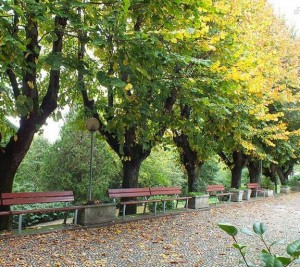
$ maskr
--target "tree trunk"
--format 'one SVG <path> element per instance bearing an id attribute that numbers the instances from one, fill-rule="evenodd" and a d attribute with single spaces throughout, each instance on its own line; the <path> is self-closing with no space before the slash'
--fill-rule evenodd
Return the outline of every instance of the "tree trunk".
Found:
<path id="1" fill-rule="evenodd" d="M 191 192 L 196 191 L 195 185 L 198 181 L 199 177 L 200 168 L 203 164 L 203 162 L 199 160 L 197 151 L 196 151 L 191 148 L 189 143 L 188 136 L 184 134 L 180 134 L 175 131 L 174 130 L 174 134 L 173 139 L 176 145 L 180 148 L 181 160 L 187 172 L 188 176 L 188 191 Z"/>
<path id="2" fill-rule="evenodd" d="M 0 193 L 12 192 L 14 177 L 17 170 L 20 164 L 27 152 L 29 148 L 33 138 L 35 132 L 35 128 L 28 127 L 24 124 L 20 128 L 16 135 L 18 137 L 16 140 L 12 137 L 7 145 L 4 150 L 0 151 Z M 8 216 L 0 216 L 0 230 L 8 229 L 9 224 L 9 220 Z M 9 210 L 9 207 L 0 206 L 0 211 Z"/>
<path id="3" fill-rule="evenodd" d="M 277 168 L 277 173 L 280 179 L 282 185 L 286 185 L 287 184 L 289 175 L 293 172 L 293 170 L 294 164 L 289 164 L 285 166 L 279 167 L 278 165 Z"/>
<path id="4" fill-rule="evenodd" d="M 124 144 L 124 155 L 119 155 L 122 161 L 123 177 L 122 188 L 138 188 L 138 176 L 140 168 L 142 163 L 150 154 L 152 150 L 143 150 L 142 146 L 138 144 L 133 144 L 130 142 L 135 134 L 134 129 L 127 132 L 126 137 L 127 143 Z M 126 214 L 136 214 L 136 205 L 128 205 L 126 208 Z M 134 200 L 135 198 L 120 199 L 122 200 Z M 118 147 L 114 147 L 115 150 Z M 122 210 L 120 210 L 121 215 Z"/>
<path id="5" fill-rule="evenodd" d="M 123 160 L 122 163 L 123 175 L 122 188 L 137 188 L 138 186 L 138 176 L 140 167 L 144 159 L 140 158 L 134 158 L 134 159 L 126 161 Z M 137 209 L 136 205 L 128 205 L 126 208 L 126 214 L 136 214 Z M 130 198 L 125 198 L 127 199 L 121 199 L 121 201 L 124 200 L 130 200 Z M 131 198 L 132 201 L 136 198 Z M 120 215 L 122 211 L 120 209 Z"/>
<path id="6" fill-rule="evenodd" d="M 190 192 L 197 191 L 197 188 L 194 186 L 198 183 L 200 168 L 201 167 L 197 164 L 193 164 L 188 162 L 185 164 L 184 165 L 188 175 L 188 191 Z"/>
<path id="7" fill-rule="evenodd" d="M 247 166 L 249 173 L 250 179 L 250 183 L 260 183 L 261 167 L 261 162 L 259 160 L 255 161 L 250 160 L 247 165 Z"/>
<path id="8" fill-rule="evenodd" d="M 243 169 L 246 165 L 248 161 L 248 159 L 246 155 L 244 155 L 242 151 L 234 151 L 232 155 L 233 157 L 233 161 L 234 165 L 232 169 L 231 170 L 232 177 L 231 184 L 231 188 L 237 188 L 237 189 L 241 187 L 241 181 L 242 171 Z"/>

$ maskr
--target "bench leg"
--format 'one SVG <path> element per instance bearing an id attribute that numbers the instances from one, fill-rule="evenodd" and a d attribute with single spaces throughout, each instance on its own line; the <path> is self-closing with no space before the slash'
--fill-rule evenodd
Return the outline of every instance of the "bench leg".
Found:
<path id="1" fill-rule="evenodd" d="M 74 212 L 74 225 L 77 225 L 77 223 L 78 211 L 77 208 Z"/>
<path id="2" fill-rule="evenodd" d="M 21 234 L 22 228 L 22 220 L 23 214 L 19 214 L 18 221 L 18 234 Z"/>
<path id="3" fill-rule="evenodd" d="M 231 195 L 229 195 L 228 202 L 231 202 Z"/>
<path id="4" fill-rule="evenodd" d="M 178 206 L 178 200 L 176 200 L 176 210 Z"/>
<path id="5" fill-rule="evenodd" d="M 166 206 L 166 201 L 163 201 L 163 214 L 165 214 Z"/>
<path id="6" fill-rule="evenodd" d="M 126 204 L 124 204 L 123 207 L 123 221 L 125 219 L 126 209 Z"/>
<path id="7" fill-rule="evenodd" d="M 188 199 L 186 199 L 186 210 L 188 210 Z"/>
<path id="8" fill-rule="evenodd" d="M 157 202 L 154 202 L 154 215 L 158 214 L 157 213 Z"/>

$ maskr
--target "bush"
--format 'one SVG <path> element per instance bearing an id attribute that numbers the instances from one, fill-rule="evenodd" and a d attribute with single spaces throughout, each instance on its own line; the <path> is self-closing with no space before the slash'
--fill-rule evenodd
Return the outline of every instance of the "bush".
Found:
<path id="1" fill-rule="evenodd" d="M 56 220 L 63 219 L 65 215 L 65 212 L 49 212 L 47 213 L 30 213 L 23 215 L 22 226 L 23 227 L 33 226 L 34 225 L 46 222 L 50 222 Z M 25 210 L 37 209 L 54 208 L 61 207 L 63 206 L 59 203 L 52 203 L 48 204 L 39 204 L 29 205 L 15 206 L 16 209 Z M 13 216 L 13 228 L 17 228 L 18 224 L 18 216 Z"/>
<path id="2" fill-rule="evenodd" d="M 270 179 L 264 176 L 263 175 L 261 183 L 261 187 L 267 189 L 274 190 L 275 185 L 274 184 Z"/>
<path id="3" fill-rule="evenodd" d="M 170 210 L 175 209 L 175 201 L 166 201 L 166 210 Z M 163 209 L 163 204 L 162 202 L 158 202 L 157 205 L 157 211 L 162 211 Z M 148 203 L 148 207 L 151 212 L 154 212 L 154 203 Z M 159 199 L 159 196 L 158 197 Z"/>
<path id="4" fill-rule="evenodd" d="M 298 175 L 293 176 L 290 180 L 289 179 L 288 185 L 298 187 L 300 187 L 300 176 Z"/>

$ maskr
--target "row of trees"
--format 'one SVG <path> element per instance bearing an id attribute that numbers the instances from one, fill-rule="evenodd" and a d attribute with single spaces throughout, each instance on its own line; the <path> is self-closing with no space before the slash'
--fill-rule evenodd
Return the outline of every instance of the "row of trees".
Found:
<path id="1" fill-rule="evenodd" d="M 259 161 L 264 160 L 265 173 L 274 179 L 278 174 L 283 184 L 292 166 L 298 159 L 299 126 L 297 120 L 298 115 L 299 81 L 299 40 L 285 27 L 284 22 L 273 15 L 272 10 L 265 0 L 246 1 L 205 0 L 165 1 L 130 0 L 118 1 L 61 1 L 7 0 L 0 3 L 0 35 L 1 43 L 0 94 L 1 109 L 0 192 L 11 192 L 15 173 L 29 148 L 35 134 L 54 111 L 58 118 L 60 108 L 67 104 L 85 108 L 85 116 L 95 116 L 100 122 L 99 132 L 122 162 L 122 187 L 137 187 L 140 165 L 150 154 L 153 147 L 163 142 L 175 142 L 188 175 L 188 186 L 190 191 L 198 176 L 199 168 L 211 155 L 218 154 L 232 170 L 232 187 L 240 187 L 241 169 L 248 165 L 251 181 L 258 180 Z M 12 129 L 5 119 L 9 115 L 20 116 L 20 127 L 16 130 Z"/>

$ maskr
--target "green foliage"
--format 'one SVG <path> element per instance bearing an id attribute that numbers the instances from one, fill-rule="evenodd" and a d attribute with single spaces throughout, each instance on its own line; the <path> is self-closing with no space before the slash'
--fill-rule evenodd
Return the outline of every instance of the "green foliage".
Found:
<path id="1" fill-rule="evenodd" d="M 206 195 L 206 193 L 204 192 L 190 192 L 186 195 L 189 196 L 194 197 Z"/>
<path id="2" fill-rule="evenodd" d="M 30 213 L 23 215 L 22 226 L 23 227 L 33 226 L 34 225 L 46 222 L 50 222 L 55 220 L 62 219 L 65 217 L 65 212 L 49 212 L 47 213 Z M 25 205 L 17 206 L 19 205 L 14 206 L 15 209 L 22 210 L 40 209 L 51 208 L 56 208 L 63 207 L 63 204 L 59 203 L 41 203 L 39 204 Z M 16 215 L 14 216 L 13 217 L 13 228 L 17 228 L 18 224 L 18 216 Z M 74 213 L 71 211 L 67 213 Z"/>
<path id="3" fill-rule="evenodd" d="M 45 156 L 45 160 L 41 172 L 41 180 L 45 191 L 46 190 L 73 190 L 77 201 L 85 201 L 87 198 L 89 183 L 90 171 L 90 151 L 91 147 L 90 140 L 90 133 L 86 131 L 79 131 L 67 126 L 62 129 L 61 139 L 54 144 Z M 92 183 L 93 187 L 93 199 L 103 200 L 107 193 L 107 189 L 117 184 L 121 177 L 120 172 L 120 163 L 114 152 L 109 147 L 105 141 L 96 139 L 95 135 L 95 139 L 93 158 L 93 179 Z"/>
<path id="4" fill-rule="evenodd" d="M 273 182 L 267 177 L 263 176 L 261 182 L 261 188 L 270 189 L 270 190 L 274 190 L 274 186 L 275 186 Z"/>
<path id="5" fill-rule="evenodd" d="M 157 146 L 157 147 L 153 149 L 149 157 L 142 163 L 139 175 L 139 186 L 144 187 L 169 186 L 174 185 L 172 186 L 177 186 L 177 185 L 182 187 L 186 182 L 184 178 L 184 174 L 182 170 L 177 162 L 177 158 L 176 151 L 173 147 L 167 150 L 162 148 L 161 146 Z"/>
<path id="6" fill-rule="evenodd" d="M 300 175 L 294 175 L 293 177 L 289 179 L 288 185 L 298 187 L 300 187 Z"/>
<path id="7" fill-rule="evenodd" d="M 247 235 L 256 235 L 262 243 L 264 247 L 261 251 L 260 258 L 263 264 L 259 266 L 268 267 L 284 267 L 289 265 L 294 262 L 300 263 L 299 258 L 300 260 L 300 240 L 297 240 L 287 245 L 286 252 L 288 256 L 284 255 L 280 256 L 271 252 L 272 246 L 283 243 L 280 241 L 276 241 L 267 246 L 264 236 L 266 231 L 266 224 L 257 222 L 253 224 L 253 229 L 252 231 L 246 228 L 241 229 L 241 232 Z M 234 226 L 228 223 L 219 223 L 218 226 L 220 228 L 233 238 L 234 241 L 233 246 L 235 248 L 239 251 L 244 261 L 246 266 L 251 267 L 256 267 L 252 263 L 248 262 L 246 258 L 246 250 L 247 246 L 242 244 L 238 244 L 236 237 L 238 233 L 238 229 Z"/>
<path id="8" fill-rule="evenodd" d="M 42 183 L 42 168 L 45 162 L 45 156 L 48 152 L 51 146 L 51 145 L 47 140 L 43 138 L 39 136 L 34 139 L 31 147 L 21 164 L 17 172 L 15 177 L 13 190 L 16 192 L 24 191 L 31 192 L 41 191 L 44 187 Z"/>
<path id="9" fill-rule="evenodd" d="M 177 202 L 173 201 L 166 201 L 166 205 L 165 206 L 166 210 L 170 210 L 175 209 L 175 203 Z M 163 204 L 162 202 L 158 202 L 157 205 L 157 211 L 162 211 L 163 209 Z M 148 203 L 148 209 L 152 212 L 154 212 L 154 203 L 150 203 L 152 202 Z M 167 197 L 164 196 L 157 196 L 157 198 L 161 198 L 162 199 Z"/>

